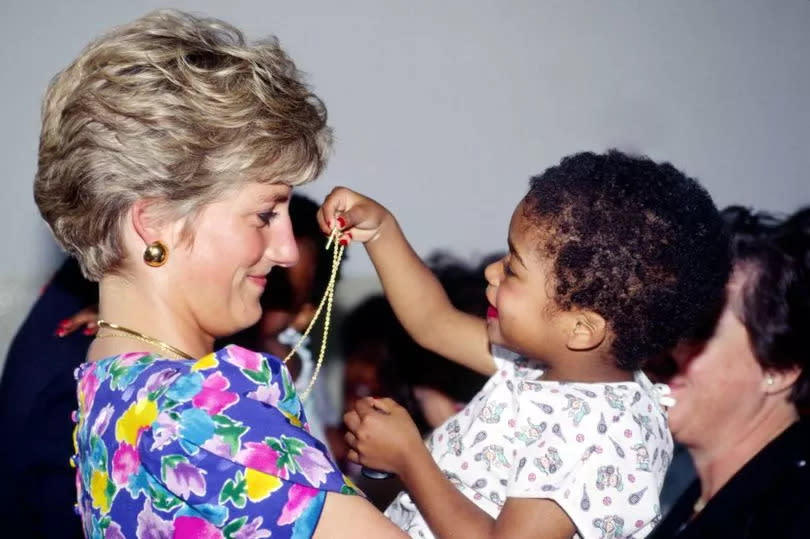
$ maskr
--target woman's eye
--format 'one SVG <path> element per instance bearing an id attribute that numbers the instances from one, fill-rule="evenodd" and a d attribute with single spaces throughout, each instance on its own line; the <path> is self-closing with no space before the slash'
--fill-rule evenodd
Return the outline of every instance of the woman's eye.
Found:
<path id="1" fill-rule="evenodd" d="M 261 226 L 266 226 L 278 215 L 276 211 L 272 211 L 261 212 L 257 214 L 258 218 L 264 224 Z"/>

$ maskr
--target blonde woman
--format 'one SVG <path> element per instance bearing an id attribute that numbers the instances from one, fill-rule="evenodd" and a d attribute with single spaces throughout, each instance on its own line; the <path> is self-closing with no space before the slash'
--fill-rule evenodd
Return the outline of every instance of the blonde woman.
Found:
<path id="1" fill-rule="evenodd" d="M 214 351 L 214 340 L 254 324 L 262 314 L 259 302 L 270 268 L 296 264 L 298 254 L 287 211 L 292 187 L 315 179 L 324 167 L 331 140 L 323 104 L 302 82 L 298 70 L 274 39 L 249 46 L 238 31 L 224 22 L 163 10 L 116 29 L 89 45 L 71 65 L 54 78 L 45 97 L 35 199 L 59 243 L 79 261 L 86 276 L 99 282 L 99 332 L 77 374 L 79 406 L 75 415 L 78 509 L 87 537 L 356 537 L 361 524 L 363 535 L 377 537 L 402 536 L 342 476 L 320 442 L 311 436 L 287 370 L 278 359 L 233 346 Z"/>

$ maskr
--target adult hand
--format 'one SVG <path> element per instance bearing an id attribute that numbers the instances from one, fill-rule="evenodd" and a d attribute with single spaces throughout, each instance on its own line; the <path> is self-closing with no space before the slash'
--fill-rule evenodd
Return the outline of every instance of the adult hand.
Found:
<path id="1" fill-rule="evenodd" d="M 83 333 L 88 336 L 97 334 L 98 328 L 97 324 L 98 314 L 98 305 L 92 305 L 79 311 L 72 316 L 60 322 L 55 331 L 56 337 L 64 337 L 84 327 Z"/>

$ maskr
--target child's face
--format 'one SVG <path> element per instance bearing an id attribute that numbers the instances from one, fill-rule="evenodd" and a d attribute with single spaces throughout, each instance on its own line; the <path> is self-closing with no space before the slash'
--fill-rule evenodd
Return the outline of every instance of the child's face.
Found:
<path id="1" fill-rule="evenodd" d="M 543 256 L 537 249 L 539 234 L 536 227 L 524 215 L 522 201 L 514 211 L 510 225 L 508 242 L 509 253 L 486 268 L 485 273 L 488 283 L 486 293 L 489 304 L 497 310 L 490 309 L 487 317 L 489 338 L 492 343 L 501 345 L 532 359 L 546 360 L 557 351 L 565 348 L 565 332 L 557 316 L 558 310 L 553 301 L 553 261 Z"/>

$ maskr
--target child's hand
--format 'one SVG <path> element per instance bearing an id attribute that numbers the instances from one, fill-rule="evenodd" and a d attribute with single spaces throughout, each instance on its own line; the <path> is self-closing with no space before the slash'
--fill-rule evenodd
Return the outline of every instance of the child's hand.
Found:
<path id="1" fill-rule="evenodd" d="M 355 409 L 344 415 L 344 420 L 349 431 L 344 438 L 349 446 L 348 459 L 370 468 L 396 473 L 401 475 L 409 457 L 417 451 L 426 450 L 418 429 L 405 409 L 390 399 L 376 399 L 368 397 L 357 401 Z"/>
<path id="2" fill-rule="evenodd" d="M 376 239 L 385 223 L 393 217 L 387 209 L 375 201 L 359 194 L 344 187 L 336 187 L 325 199 L 318 213 L 318 221 L 321 228 L 326 234 L 331 234 L 333 228 L 336 224 L 341 233 L 339 240 L 343 245 L 354 239 L 363 243 Z"/>

